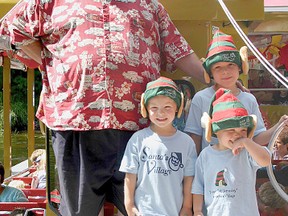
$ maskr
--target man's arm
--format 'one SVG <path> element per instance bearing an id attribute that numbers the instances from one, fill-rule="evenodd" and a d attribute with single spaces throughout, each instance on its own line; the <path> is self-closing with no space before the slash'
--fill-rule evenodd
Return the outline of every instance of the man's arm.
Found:
<path id="1" fill-rule="evenodd" d="M 201 62 L 195 53 L 192 53 L 176 61 L 175 64 L 179 69 L 186 73 L 186 74 L 195 78 L 201 82 L 205 84 L 209 83 L 211 81 L 209 80 L 208 82 L 206 75 L 205 77 L 204 69 Z"/>

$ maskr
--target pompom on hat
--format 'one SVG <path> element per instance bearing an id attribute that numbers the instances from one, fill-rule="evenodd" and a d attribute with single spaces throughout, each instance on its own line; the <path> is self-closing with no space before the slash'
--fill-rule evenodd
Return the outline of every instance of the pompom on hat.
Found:
<path id="1" fill-rule="evenodd" d="M 239 52 L 237 49 L 234 43 L 233 39 L 231 35 L 224 34 L 224 33 L 220 31 L 216 31 L 214 35 L 212 40 L 208 46 L 208 50 L 206 55 L 206 59 L 202 60 L 203 62 L 203 66 L 206 71 L 206 73 L 205 77 L 207 77 L 207 73 L 210 78 L 212 77 L 211 68 L 213 64 L 220 62 L 232 62 L 238 65 L 241 70 L 244 74 L 247 74 L 249 70 L 248 57 L 248 48 L 245 46 L 241 47 Z"/>
<path id="2" fill-rule="evenodd" d="M 154 97 L 156 96 L 163 95 L 168 97 L 175 101 L 177 105 L 178 110 L 177 117 L 180 118 L 183 110 L 184 102 L 184 97 L 183 93 L 179 91 L 177 86 L 175 82 L 172 80 L 168 78 L 164 77 L 159 77 L 159 78 L 155 80 L 150 82 L 146 85 L 146 89 L 144 93 L 142 94 L 141 99 L 141 113 L 144 118 L 148 118 L 148 114 L 146 108 L 149 100 Z"/>
<path id="3" fill-rule="evenodd" d="M 219 130 L 223 130 L 231 128 L 247 128 L 248 132 L 247 136 L 252 139 L 257 123 L 257 117 L 254 115 L 248 115 L 248 113 L 241 102 L 232 94 L 230 90 L 225 89 L 221 88 L 216 91 L 216 92 L 212 98 L 211 103 L 209 109 L 209 113 L 204 112 L 201 121 L 202 127 L 205 128 L 205 137 L 208 142 L 211 142 L 211 136 L 217 136 L 215 135 Z"/>

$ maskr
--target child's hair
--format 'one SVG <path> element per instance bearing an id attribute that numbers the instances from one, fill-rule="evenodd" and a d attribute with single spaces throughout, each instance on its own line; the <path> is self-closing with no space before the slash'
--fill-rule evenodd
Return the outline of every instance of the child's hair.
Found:
<path id="1" fill-rule="evenodd" d="M 45 154 L 45 149 L 38 149 L 34 150 L 30 157 L 30 161 L 33 163 L 34 162 L 40 162 L 41 156 Z"/>
<path id="2" fill-rule="evenodd" d="M 25 188 L 25 183 L 21 180 L 12 180 L 8 185 L 8 186 L 16 188 L 21 189 Z"/>
<path id="3" fill-rule="evenodd" d="M 46 154 L 42 154 L 41 157 L 38 168 L 38 170 L 41 170 L 46 169 Z"/>
<path id="4" fill-rule="evenodd" d="M 41 170 L 45 169 L 46 165 L 46 153 L 45 149 L 37 149 L 31 154 L 30 159 L 30 160 L 33 164 L 37 164 L 38 166 L 37 165 L 37 170 Z"/>
<path id="5" fill-rule="evenodd" d="M 288 132 L 287 134 L 288 131 L 282 131 L 279 136 L 279 140 L 280 140 L 282 144 L 283 142 L 283 146 L 284 145 L 288 144 Z"/>
<path id="6" fill-rule="evenodd" d="M 273 186 L 270 181 L 263 183 L 258 190 L 258 193 L 260 201 L 266 206 L 274 209 L 281 208 L 283 208 L 286 203 L 286 202 L 277 192 Z M 283 185 L 279 184 L 279 185 L 285 192 L 285 188 Z"/>

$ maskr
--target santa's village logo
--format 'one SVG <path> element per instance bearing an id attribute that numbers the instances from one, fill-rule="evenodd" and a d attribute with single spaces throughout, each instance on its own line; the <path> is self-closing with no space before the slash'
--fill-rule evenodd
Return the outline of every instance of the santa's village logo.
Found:
<path id="1" fill-rule="evenodd" d="M 155 174 L 161 174 L 165 176 L 172 174 L 172 172 L 176 172 L 180 169 L 183 169 L 184 167 L 182 156 L 182 153 L 177 152 L 173 152 L 169 155 L 163 154 L 156 154 L 150 153 L 149 148 L 145 147 L 142 152 L 141 161 L 147 164 L 146 165 L 146 166 L 148 174 L 154 173 Z"/>
<path id="2" fill-rule="evenodd" d="M 239 121 L 239 126 L 243 128 L 248 128 L 251 124 L 250 118 L 244 118 Z"/>
<path id="3" fill-rule="evenodd" d="M 234 62 L 236 58 L 236 57 L 235 53 L 231 52 L 232 53 L 222 53 L 221 55 L 222 61 L 227 62 Z"/>
<path id="4" fill-rule="evenodd" d="M 175 90 L 173 89 L 163 89 L 163 95 L 164 95 L 173 99 L 176 99 L 177 95 Z"/>

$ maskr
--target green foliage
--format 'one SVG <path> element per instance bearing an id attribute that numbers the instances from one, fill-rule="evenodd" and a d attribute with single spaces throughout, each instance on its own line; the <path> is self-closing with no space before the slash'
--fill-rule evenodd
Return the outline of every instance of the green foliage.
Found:
<path id="1" fill-rule="evenodd" d="M 12 103 L 11 111 L 12 110 L 10 114 L 11 120 L 11 127 L 13 131 L 20 131 L 27 130 L 27 104 L 19 101 Z"/>
<path id="2" fill-rule="evenodd" d="M 27 73 L 19 70 L 11 70 L 11 112 L 10 114 L 12 131 L 20 131 L 27 130 Z M 39 101 L 39 97 L 41 90 L 42 85 L 41 82 L 41 75 L 39 71 L 35 71 L 35 80 L 34 84 L 35 94 L 35 105 L 37 108 Z M 0 134 L 3 130 L 3 78 L 2 67 L 0 67 Z"/>

